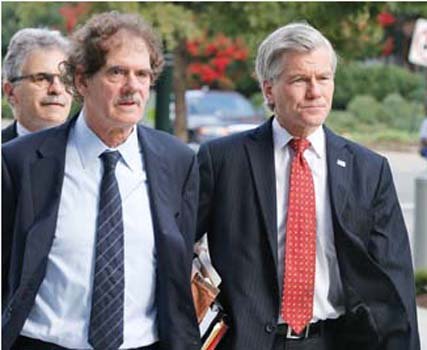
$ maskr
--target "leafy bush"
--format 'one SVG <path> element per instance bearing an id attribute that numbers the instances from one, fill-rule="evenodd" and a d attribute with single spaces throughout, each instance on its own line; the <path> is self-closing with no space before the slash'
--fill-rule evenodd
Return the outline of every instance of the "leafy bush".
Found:
<path id="1" fill-rule="evenodd" d="M 415 278 L 416 290 L 416 294 L 418 295 L 422 294 L 427 293 L 427 270 L 423 269 L 415 272 Z"/>
<path id="2" fill-rule="evenodd" d="M 392 129 L 411 132 L 415 132 L 423 119 L 423 106 L 420 102 L 409 101 L 398 94 L 394 93 L 386 96 L 382 102 L 378 102 L 373 96 L 365 95 L 356 95 L 348 104 L 347 112 L 353 115 L 355 120 L 353 123 L 355 130 L 364 132 L 373 131 L 374 127 L 378 130 L 385 129 L 385 130 Z M 348 121 L 346 127 L 351 126 Z"/>
<path id="3" fill-rule="evenodd" d="M 384 99 L 382 103 L 384 112 L 384 121 L 386 125 L 392 128 L 401 129 L 411 131 L 416 131 L 419 124 L 420 125 L 423 119 L 423 106 L 420 102 L 409 101 L 405 100 L 401 95 L 397 94 L 390 94 Z"/>
<path id="4" fill-rule="evenodd" d="M 336 110 L 332 110 L 326 120 L 326 125 L 336 132 L 340 134 L 349 132 L 353 130 L 357 129 L 357 121 L 355 117 L 351 112 Z"/>
<path id="5" fill-rule="evenodd" d="M 2 98 L 1 114 L 1 118 L 6 119 L 13 119 L 13 114 L 11 109 L 5 97 L 3 95 Z"/>
<path id="6" fill-rule="evenodd" d="M 358 95 L 371 95 L 378 101 L 382 100 L 388 95 L 394 93 L 398 93 L 406 99 L 422 102 L 425 83 L 423 76 L 420 74 L 413 73 L 405 69 L 395 65 L 388 65 L 380 64 L 368 65 L 360 63 L 348 63 L 339 65 L 336 72 L 335 87 L 334 108 L 339 109 L 345 109 L 351 99 Z"/>
<path id="7" fill-rule="evenodd" d="M 368 95 L 357 95 L 348 103 L 347 111 L 353 114 L 357 122 L 357 126 L 359 130 L 366 129 L 368 126 L 376 124 L 382 121 L 384 114 L 383 105 L 375 99 L 375 97 Z"/>

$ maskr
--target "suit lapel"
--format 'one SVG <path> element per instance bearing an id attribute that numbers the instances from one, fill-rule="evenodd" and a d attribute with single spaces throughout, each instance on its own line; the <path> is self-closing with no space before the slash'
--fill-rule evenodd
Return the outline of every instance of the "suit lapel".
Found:
<path id="1" fill-rule="evenodd" d="M 39 264 L 44 261 L 49 252 L 56 228 L 57 215 L 61 193 L 64 174 L 65 156 L 69 127 L 74 123 L 74 119 L 51 131 L 49 135 L 35 151 L 35 161 L 30 165 L 29 182 L 34 217 L 32 226 L 29 229 L 27 234 L 22 273 L 22 281 L 32 275 L 34 271 L 39 268 Z"/>
<path id="2" fill-rule="evenodd" d="M 336 135 L 325 126 L 328 174 L 328 181 L 329 191 L 331 198 L 331 209 L 335 215 L 333 216 L 339 219 L 346 203 L 349 190 L 349 186 L 352 182 L 353 170 L 353 156 L 351 152 L 349 152 L 344 139 Z"/>
<path id="3" fill-rule="evenodd" d="M 4 129 L 2 131 L 2 143 L 8 142 L 9 141 L 17 137 L 17 123 L 15 120 L 13 123 Z"/>
<path id="4" fill-rule="evenodd" d="M 257 196 L 259 200 L 260 208 L 264 221 L 266 227 L 267 237 L 272 255 L 274 260 L 275 266 L 277 266 L 277 231 L 276 227 L 277 223 L 276 206 L 276 188 L 274 152 L 272 133 L 272 117 L 270 120 L 259 127 L 250 135 L 246 144 L 245 144 L 255 185 Z"/>
<path id="5" fill-rule="evenodd" d="M 170 170 L 164 160 L 164 154 L 169 151 L 159 142 L 156 137 L 152 137 L 150 131 L 140 126 L 138 128 L 138 138 L 142 149 L 144 166 L 147 175 L 148 187 L 153 223 L 155 231 L 166 235 L 170 230 L 168 230 L 168 226 L 172 221 L 168 220 L 168 218 L 172 218 L 172 212 L 170 209 L 171 204 L 170 193 L 171 195 L 169 180 L 174 177 L 168 173 Z M 160 239 L 156 235 L 155 240 Z"/>

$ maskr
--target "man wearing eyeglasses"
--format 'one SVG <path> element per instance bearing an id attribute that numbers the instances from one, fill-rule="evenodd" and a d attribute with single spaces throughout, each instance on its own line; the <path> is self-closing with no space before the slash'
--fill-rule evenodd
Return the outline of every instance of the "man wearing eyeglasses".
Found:
<path id="1" fill-rule="evenodd" d="M 4 144 L 2 162 L 2 257 L 3 315 L 2 350 L 40 350 L 85 349 L 108 350 L 128 349 L 137 350 L 199 350 L 201 346 L 196 315 L 192 299 L 190 282 L 198 196 L 198 166 L 194 152 L 171 135 L 139 125 L 149 96 L 150 88 L 160 73 L 164 62 L 160 41 L 150 27 L 138 15 L 111 13 L 97 14 L 71 36 L 73 48 L 65 66 L 64 80 L 83 103 L 80 115 L 59 126 Z"/>
<path id="2" fill-rule="evenodd" d="M 3 64 L 3 91 L 13 112 L 15 122 L 2 131 L 2 143 L 6 142 L 16 137 L 58 125 L 64 122 L 69 114 L 72 98 L 71 94 L 67 92 L 60 78 L 59 69 L 60 63 L 65 60 L 69 45 L 68 41 L 60 32 L 47 29 L 26 28 L 15 33 L 10 42 Z"/>

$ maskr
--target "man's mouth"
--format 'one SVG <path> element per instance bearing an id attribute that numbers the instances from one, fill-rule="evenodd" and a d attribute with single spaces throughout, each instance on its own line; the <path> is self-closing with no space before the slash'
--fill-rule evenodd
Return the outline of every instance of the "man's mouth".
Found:
<path id="1" fill-rule="evenodd" d="M 120 102 L 119 105 L 128 106 L 134 105 L 137 103 L 134 101 L 123 101 L 125 102 Z"/>
<path id="2" fill-rule="evenodd" d="M 42 106 L 55 106 L 64 107 L 64 104 L 59 102 L 42 102 L 42 104 L 41 102 Z"/>

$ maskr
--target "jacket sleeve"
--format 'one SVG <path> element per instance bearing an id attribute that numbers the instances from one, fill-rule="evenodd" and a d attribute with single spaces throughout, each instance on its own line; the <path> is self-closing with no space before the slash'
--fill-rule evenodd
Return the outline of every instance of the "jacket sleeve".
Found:
<path id="1" fill-rule="evenodd" d="M 15 216 L 15 212 L 16 202 L 14 192 L 14 187 L 11 174 L 4 157 L 2 157 L 2 310 L 4 310 L 5 303 L 9 293 L 8 286 L 8 281 L 10 266 L 10 260 L 12 247 Z"/>
<path id="2" fill-rule="evenodd" d="M 188 243 L 191 254 L 194 241 L 197 219 L 197 207 L 199 192 L 199 178 L 197 158 L 195 153 L 192 158 L 190 166 L 187 172 L 186 178 L 184 182 L 182 193 L 181 215 L 181 229 L 189 239 Z"/>
<path id="3" fill-rule="evenodd" d="M 415 296 L 415 289 L 414 278 L 408 234 L 405 225 L 404 220 L 397 196 L 388 162 L 384 158 L 380 176 L 373 203 L 374 230 L 371 235 L 370 244 L 370 252 L 391 279 L 404 305 L 408 317 L 410 328 L 406 334 L 396 334 L 391 336 L 384 340 L 382 350 L 398 350 L 402 349 L 413 350 L 420 350 L 417 322 Z"/>
<path id="4" fill-rule="evenodd" d="M 206 143 L 200 147 L 198 154 L 199 167 L 200 181 L 199 204 L 198 209 L 198 218 L 196 234 L 196 240 L 199 240 L 209 229 L 211 218 L 211 213 L 214 189 L 214 181 L 213 168 L 211 156 L 209 147 Z"/>

